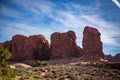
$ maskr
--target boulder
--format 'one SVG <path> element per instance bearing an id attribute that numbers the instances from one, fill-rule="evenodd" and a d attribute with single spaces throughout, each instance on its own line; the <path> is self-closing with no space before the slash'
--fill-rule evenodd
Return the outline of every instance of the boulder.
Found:
<path id="1" fill-rule="evenodd" d="M 86 26 L 84 29 L 83 34 L 83 38 L 82 42 L 83 48 L 83 53 L 82 51 L 83 54 L 81 58 L 84 60 L 94 60 L 94 61 L 98 60 L 98 61 L 102 60 L 106 60 L 105 56 L 102 50 L 102 43 L 100 37 L 101 34 L 100 33 L 97 29 L 92 27 Z"/>

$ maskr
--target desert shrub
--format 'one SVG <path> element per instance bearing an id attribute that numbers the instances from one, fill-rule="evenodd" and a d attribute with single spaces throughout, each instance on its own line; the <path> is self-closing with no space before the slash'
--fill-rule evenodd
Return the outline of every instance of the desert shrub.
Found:
<path id="1" fill-rule="evenodd" d="M 115 69 L 120 69 L 120 63 L 115 62 L 111 63 L 113 62 L 91 62 L 90 65 L 95 67 L 102 68 Z"/>
<path id="2" fill-rule="evenodd" d="M 68 74 L 68 78 L 70 78 L 72 80 L 77 80 L 77 76 L 73 74 L 69 75 Z"/>
<path id="3" fill-rule="evenodd" d="M 0 48 L 0 67 L 3 67 L 7 65 L 6 59 L 7 60 L 11 57 L 11 53 L 7 50 L 9 49 L 5 49 L 1 47 Z"/>
<path id="4" fill-rule="evenodd" d="M 3 80 L 9 80 L 13 77 L 15 77 L 16 73 L 15 75 L 15 71 L 8 66 L 0 68 L 0 76 L 1 76 Z"/>
<path id="5" fill-rule="evenodd" d="M 49 65 L 50 64 L 46 61 L 41 61 L 37 60 L 33 66 L 36 67 L 40 67 Z"/>
<path id="6" fill-rule="evenodd" d="M 116 69 L 120 70 L 120 63 L 115 62 L 113 63 L 107 63 L 106 62 L 105 67 L 112 69 Z"/>
<path id="7" fill-rule="evenodd" d="M 30 78 L 28 76 L 24 76 L 19 79 L 20 80 L 28 80 Z"/>
<path id="8" fill-rule="evenodd" d="M 6 60 L 8 60 L 10 58 L 11 54 L 8 50 L 9 49 L 5 49 L 1 47 L 0 48 L 0 75 L 2 79 L 3 80 L 9 80 L 13 77 L 15 77 L 15 73 L 14 70 L 9 67 Z"/>
<path id="9" fill-rule="evenodd" d="M 1 68 L 2 75 L 8 75 L 8 77 L 12 77 L 16 74 L 14 74 L 14 70 L 12 69 L 8 66 L 7 67 Z"/>
<path id="10" fill-rule="evenodd" d="M 51 72 L 49 73 L 48 73 L 43 77 L 46 78 L 54 78 L 55 75 Z"/>

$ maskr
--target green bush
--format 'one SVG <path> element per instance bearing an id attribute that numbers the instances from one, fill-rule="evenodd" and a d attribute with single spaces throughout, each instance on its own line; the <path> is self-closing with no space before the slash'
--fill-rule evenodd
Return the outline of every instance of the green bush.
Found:
<path id="1" fill-rule="evenodd" d="M 96 67 L 101 68 L 114 69 L 120 69 L 120 63 L 118 62 L 119 63 L 115 62 L 91 62 L 90 65 Z"/>
<path id="2" fill-rule="evenodd" d="M 50 64 L 46 61 L 41 61 L 37 60 L 35 64 L 33 66 L 39 67 L 38 66 L 40 67 L 49 65 Z"/>
<path id="3" fill-rule="evenodd" d="M 117 69 L 120 70 L 120 63 L 114 62 L 110 62 L 112 63 L 107 63 L 103 64 L 105 65 L 105 68 L 113 69 Z"/>
<path id="4" fill-rule="evenodd" d="M 11 54 L 8 50 L 9 49 L 5 49 L 1 47 L 0 48 L 0 80 L 2 77 L 2 80 L 11 80 L 12 77 L 15 77 L 15 73 L 14 70 L 9 67 L 6 61 L 7 60 L 10 58 Z"/>
<path id="5" fill-rule="evenodd" d="M 7 50 L 9 49 L 5 49 L 1 47 L 0 48 L 0 67 L 3 67 L 7 65 L 6 59 L 7 60 L 11 57 L 11 53 Z"/>
<path id="6" fill-rule="evenodd" d="M 9 80 L 13 77 L 15 77 L 16 73 L 15 75 L 15 71 L 8 66 L 0 68 L 0 75 L 3 80 Z"/>

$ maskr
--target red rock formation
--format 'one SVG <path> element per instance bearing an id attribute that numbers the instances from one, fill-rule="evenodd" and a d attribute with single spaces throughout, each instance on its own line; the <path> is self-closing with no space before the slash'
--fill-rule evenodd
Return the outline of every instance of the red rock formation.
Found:
<path id="1" fill-rule="evenodd" d="M 77 55 L 76 46 L 77 48 L 76 41 L 76 36 L 74 32 L 73 31 L 69 31 L 66 33 L 62 33 L 56 32 L 51 35 L 51 51 L 52 53 L 51 58 L 53 59 L 68 58 L 73 57 Z"/>
<path id="2" fill-rule="evenodd" d="M 3 43 L 2 46 L 3 46 L 8 49 L 9 49 L 10 53 L 12 48 L 11 45 L 11 41 L 7 41 Z"/>
<path id="3" fill-rule="evenodd" d="M 105 55 L 107 60 L 111 62 L 113 62 L 113 58 L 115 58 L 111 55 Z"/>
<path id="4" fill-rule="evenodd" d="M 45 59 L 45 60 L 49 59 L 50 47 L 48 42 L 43 35 L 35 35 L 27 37 L 22 35 L 16 35 L 14 36 L 13 36 L 11 41 L 6 41 L 8 42 L 3 43 L 3 47 L 8 48 L 12 54 L 12 55 L 11 59 L 16 60 L 22 61 L 27 60 L 38 59 L 42 60 Z"/>
<path id="5" fill-rule="evenodd" d="M 120 62 L 120 53 L 119 53 L 114 56 L 114 60 L 112 61 L 116 62 Z"/>
<path id="6" fill-rule="evenodd" d="M 25 48 L 25 42 L 26 44 L 27 37 L 23 35 L 16 35 L 12 37 L 11 44 L 12 50 L 11 51 L 12 55 L 12 59 L 19 60 L 24 60 L 28 58 L 29 57 L 25 57 L 28 56 L 29 56 L 30 53 L 28 54 L 24 52 L 25 50 L 24 46 Z M 34 57 L 32 56 L 30 57 L 29 58 L 30 58 Z M 8 49 L 9 49 L 9 48 L 8 47 Z"/>
<path id="7" fill-rule="evenodd" d="M 43 60 L 43 59 L 45 60 L 49 59 L 50 56 L 52 60 L 53 59 L 63 59 L 74 57 L 78 57 L 79 55 L 79 59 L 82 60 L 87 61 L 91 60 L 95 61 L 106 60 L 106 59 L 103 52 L 102 51 L 102 42 L 100 40 L 100 35 L 101 35 L 99 31 L 95 28 L 89 27 L 88 26 L 84 28 L 83 37 L 83 42 L 82 40 L 83 45 L 83 49 L 81 49 L 78 45 L 77 47 L 76 41 L 76 37 L 75 32 L 71 31 L 65 32 L 67 33 L 62 33 L 56 32 L 51 35 L 51 49 L 48 42 L 43 35 L 35 35 L 27 37 L 22 35 L 18 35 L 14 36 L 13 37 L 11 41 L 8 41 L 4 43 L 1 43 L 0 45 L 4 46 L 4 47 L 9 49 L 12 54 L 12 58 L 10 59 L 16 60 L 20 60 L 20 61 L 36 59 Z"/>
<path id="8" fill-rule="evenodd" d="M 27 42 L 26 43 L 26 49 L 28 50 L 25 50 L 27 54 L 28 53 L 33 52 L 35 55 L 35 59 L 44 60 L 50 59 L 49 58 L 50 50 L 50 46 L 48 42 L 44 36 L 42 35 L 34 35 L 29 37 Z"/>
<path id="9" fill-rule="evenodd" d="M 3 46 L 3 43 L 0 42 L 0 46 Z"/>
<path id="10" fill-rule="evenodd" d="M 106 59 L 111 62 L 120 62 L 120 53 L 116 54 L 115 56 L 107 55 L 106 54 Z"/>
<path id="11" fill-rule="evenodd" d="M 98 60 L 98 61 L 102 59 L 103 60 L 105 60 L 106 59 L 102 51 L 102 43 L 100 39 L 100 35 L 101 35 L 99 31 L 95 28 L 90 27 L 86 26 L 84 29 L 83 35 L 83 39 L 82 44 L 83 42 L 82 46 L 83 44 L 83 56 L 81 58 L 84 60 Z"/>

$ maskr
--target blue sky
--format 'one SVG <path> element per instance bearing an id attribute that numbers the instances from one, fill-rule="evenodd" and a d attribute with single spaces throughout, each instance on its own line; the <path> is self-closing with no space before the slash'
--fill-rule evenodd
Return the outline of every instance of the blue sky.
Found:
<path id="1" fill-rule="evenodd" d="M 50 43 L 50 35 L 55 32 L 65 32 L 69 30 L 72 30 L 76 32 L 77 38 L 77 43 L 81 48 L 82 46 L 82 44 L 83 30 L 85 26 L 91 26 L 97 28 L 101 33 L 101 40 L 103 43 L 103 52 L 106 54 L 110 54 L 115 55 L 116 53 L 120 53 L 120 4 L 120 0 L 1 0 L 0 3 L 0 42 L 5 42 L 3 41 L 11 40 L 12 36 L 18 34 L 23 34 L 27 36 L 37 34 L 43 34 L 49 41 Z"/>

